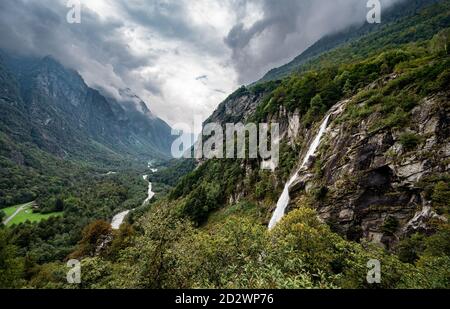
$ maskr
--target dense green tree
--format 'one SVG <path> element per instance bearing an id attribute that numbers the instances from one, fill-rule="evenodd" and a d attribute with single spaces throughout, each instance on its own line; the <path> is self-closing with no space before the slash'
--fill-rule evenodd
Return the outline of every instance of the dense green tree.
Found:
<path id="1" fill-rule="evenodd" d="M 5 218 L 6 220 L 6 215 L 4 211 L 0 210 L 0 226 L 1 226 L 3 221 L 4 221 Z"/>
<path id="2" fill-rule="evenodd" d="M 20 287 L 23 283 L 24 267 L 24 259 L 18 255 L 18 248 L 10 243 L 11 236 L 9 231 L 5 229 L 0 229 L 0 288 L 16 288 Z"/>
<path id="3" fill-rule="evenodd" d="M 55 210 L 56 212 L 60 212 L 64 210 L 64 203 L 62 199 L 61 198 L 57 198 L 55 202 Z"/>
<path id="4" fill-rule="evenodd" d="M 433 37 L 434 38 L 430 41 L 430 45 L 432 52 L 433 52 L 446 55 L 450 54 L 450 29 L 444 29 Z"/>

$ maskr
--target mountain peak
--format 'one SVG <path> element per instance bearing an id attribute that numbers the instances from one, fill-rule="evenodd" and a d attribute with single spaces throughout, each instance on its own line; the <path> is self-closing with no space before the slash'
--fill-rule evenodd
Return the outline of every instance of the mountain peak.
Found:
<path id="1" fill-rule="evenodd" d="M 142 99 L 129 88 L 125 88 L 123 89 L 119 89 L 119 94 L 121 98 L 121 102 L 119 103 L 124 103 L 129 105 L 131 103 L 134 105 L 137 110 L 143 114 L 152 118 L 156 118 L 155 117 L 146 104 L 143 99 Z"/>

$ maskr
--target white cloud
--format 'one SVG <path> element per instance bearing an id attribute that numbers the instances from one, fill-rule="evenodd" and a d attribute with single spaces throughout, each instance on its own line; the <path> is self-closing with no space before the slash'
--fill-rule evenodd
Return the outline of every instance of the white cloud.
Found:
<path id="1" fill-rule="evenodd" d="M 235 21 L 235 15 L 230 4 L 223 1 L 206 0 L 196 1 L 179 1 L 178 5 L 182 7 L 186 19 L 191 23 L 190 27 L 200 31 L 197 35 L 223 48 L 220 53 L 203 50 L 199 47 L 196 41 L 176 36 L 167 36 L 166 32 L 160 33 L 157 24 L 138 22 L 132 19 L 125 19 L 123 28 L 121 32 L 122 40 L 128 44 L 131 53 L 141 57 L 151 56 L 153 60 L 151 66 L 143 67 L 127 72 L 126 76 L 121 76 L 144 100 L 148 102 L 153 112 L 172 124 L 179 122 L 192 122 L 195 116 L 208 117 L 218 104 L 231 92 L 237 87 L 237 75 L 233 67 L 229 62 L 231 53 L 222 41 Z M 87 1 L 86 5 L 104 19 L 109 18 L 118 18 L 124 15 L 119 6 L 112 6 L 103 0 Z M 144 9 L 147 5 L 142 1 L 133 1 L 131 5 Z M 91 81 L 87 72 L 85 75 L 90 83 L 99 83 L 94 76 Z M 207 75 L 209 79 L 200 81 L 195 78 L 202 75 Z M 148 90 L 156 83 L 159 92 Z M 160 15 L 171 14 L 162 10 Z M 224 92 L 217 92 L 218 88 Z"/>

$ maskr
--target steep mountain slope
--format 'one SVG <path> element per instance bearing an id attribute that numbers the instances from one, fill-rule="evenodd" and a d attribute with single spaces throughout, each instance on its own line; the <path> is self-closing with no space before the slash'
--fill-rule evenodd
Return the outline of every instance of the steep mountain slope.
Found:
<path id="1" fill-rule="evenodd" d="M 169 155 L 172 138 L 169 126 L 146 110 L 141 113 L 138 109 L 145 105 L 141 99 L 138 106 L 124 100 L 123 105 L 113 99 L 107 99 L 98 91 L 88 87 L 77 73 L 64 67 L 48 56 L 43 59 L 26 59 L 19 57 L 5 57 L 5 63 L 12 75 L 16 75 L 22 101 L 22 112 L 28 115 L 38 139 L 38 145 L 59 156 L 70 155 L 83 158 L 86 149 L 95 147 L 96 142 L 110 152 L 117 152 L 117 154 L 146 160 L 152 157 L 163 157 Z"/>
<path id="2" fill-rule="evenodd" d="M 315 43 L 292 61 L 278 68 L 273 69 L 266 74 L 258 83 L 273 80 L 281 79 L 296 71 L 300 71 L 304 65 L 325 53 L 339 46 L 346 44 L 358 44 L 353 42 L 370 34 L 374 34 L 368 40 L 378 40 L 384 37 L 388 33 L 392 32 L 392 28 L 399 24 L 399 20 L 407 18 L 410 19 L 408 23 L 422 29 L 417 31 L 408 33 L 408 38 L 402 40 L 400 36 L 391 40 L 390 44 L 399 44 L 412 40 L 412 36 L 416 35 L 424 39 L 427 34 L 423 31 L 424 23 L 427 27 L 431 27 L 431 20 L 420 19 L 421 23 L 417 24 L 417 18 L 414 18 L 422 9 L 435 3 L 442 2 L 439 0 L 409 0 L 400 2 L 383 12 L 381 24 L 372 24 L 364 23 L 360 25 L 354 25 L 343 31 L 325 36 Z M 441 8 L 433 10 L 436 14 L 442 12 Z M 371 49 L 371 52 L 376 52 L 378 49 Z M 403 28 L 406 26 L 402 23 L 400 23 Z M 386 47 L 386 43 L 380 46 Z M 432 19 L 433 14 L 429 14 Z M 362 49 L 356 53 L 364 51 Z"/>
<path id="3" fill-rule="evenodd" d="M 83 169 L 93 172 L 98 169 L 132 168 L 137 166 L 146 167 L 148 160 L 169 158 L 172 140 L 171 128 L 163 121 L 152 114 L 141 99 L 128 90 L 122 96 L 120 101 L 106 97 L 96 90 L 88 87 L 78 73 L 66 68 L 50 57 L 41 59 L 12 56 L 2 53 L 0 60 L 0 147 L 0 206 L 12 205 L 28 202 L 37 198 L 44 202 L 61 190 L 61 184 L 77 174 Z"/>

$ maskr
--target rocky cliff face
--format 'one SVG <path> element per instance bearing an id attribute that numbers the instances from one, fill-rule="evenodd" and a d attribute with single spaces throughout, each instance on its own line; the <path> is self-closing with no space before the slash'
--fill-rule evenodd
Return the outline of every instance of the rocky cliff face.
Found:
<path id="1" fill-rule="evenodd" d="M 300 177 L 290 188 L 291 201 L 289 209 L 308 205 L 316 208 L 321 219 L 328 224 L 336 231 L 352 240 L 360 241 L 364 239 L 390 248 L 400 240 L 416 232 L 433 233 L 433 222 L 446 220 L 432 204 L 426 188 L 427 183 L 434 183 L 436 177 L 448 173 L 450 166 L 449 93 L 440 93 L 423 98 L 410 113 L 411 117 L 408 125 L 395 128 L 374 128 L 382 116 L 374 112 L 355 124 L 344 117 L 353 103 L 351 99 L 340 101 L 335 105 L 326 134 L 316 155 L 300 173 Z M 281 105 L 278 111 L 268 116 L 266 121 L 279 122 L 282 141 L 290 146 L 290 151 L 297 149 L 298 153 L 296 167 L 300 166 L 310 143 L 314 139 L 319 123 L 309 126 L 303 125 L 302 118 L 298 111 L 289 112 Z M 222 123 L 224 119 L 246 121 L 263 101 L 263 96 L 257 98 L 248 95 L 244 95 L 224 102 L 221 107 L 210 119 L 216 119 Z M 243 182 L 229 199 L 231 205 L 251 195 L 254 191 L 244 187 Z M 369 86 L 368 89 L 379 87 L 396 78 L 396 74 L 382 79 Z M 257 169 L 250 163 L 246 168 L 248 176 Z M 285 181 L 278 178 L 272 186 L 277 187 Z M 270 212 L 274 211 L 275 205 L 271 205 Z M 364 106 L 364 101 L 357 104 Z"/>
<path id="2" fill-rule="evenodd" d="M 428 223 L 433 220 L 446 220 L 431 209 L 431 202 L 421 182 L 429 178 L 449 171 L 450 141 L 448 131 L 449 112 L 448 105 L 448 94 L 440 94 L 425 99 L 412 112 L 412 126 L 408 128 L 371 131 L 369 129 L 377 119 L 376 114 L 355 126 L 339 121 L 339 117 L 334 119 L 328 129 L 327 135 L 314 162 L 310 162 L 310 169 L 301 172 L 300 180 L 291 187 L 292 207 L 297 207 L 302 204 L 306 195 L 313 192 L 321 196 L 314 202 L 322 220 L 330 224 L 335 230 L 353 240 L 366 239 L 389 247 L 400 239 L 415 232 L 432 232 L 432 225 Z M 416 136 L 420 142 L 412 149 L 408 149 L 408 145 L 400 142 L 405 133 Z"/>
<path id="3" fill-rule="evenodd" d="M 250 117 L 254 115 L 258 106 L 260 105 L 267 94 L 267 91 L 264 91 L 256 93 L 251 91 L 244 87 L 242 87 L 237 91 L 233 94 L 228 97 L 224 102 L 222 102 L 209 118 L 204 123 L 218 123 L 222 124 L 243 122 L 244 123 L 248 121 Z"/>
<path id="4" fill-rule="evenodd" d="M 433 219 L 446 220 L 430 208 L 432 202 L 426 195 L 421 182 L 429 178 L 449 171 L 450 142 L 448 129 L 449 115 L 448 94 L 439 94 L 425 99 L 412 112 L 411 127 L 395 129 L 383 129 L 370 132 L 369 128 L 376 121 L 378 115 L 374 114 L 356 126 L 351 126 L 346 123 L 333 122 L 329 129 L 329 134 L 324 142 L 316 163 L 318 174 L 314 175 L 306 186 L 308 191 L 326 188 L 327 194 L 318 204 L 318 210 L 321 218 L 335 227 L 337 231 L 354 240 L 366 239 L 389 246 L 405 236 L 417 232 L 430 232 L 431 226 L 427 224 Z M 401 138 L 406 134 L 417 137 L 417 144 L 410 148 Z M 300 198 L 303 192 L 295 192 L 294 196 Z"/>

